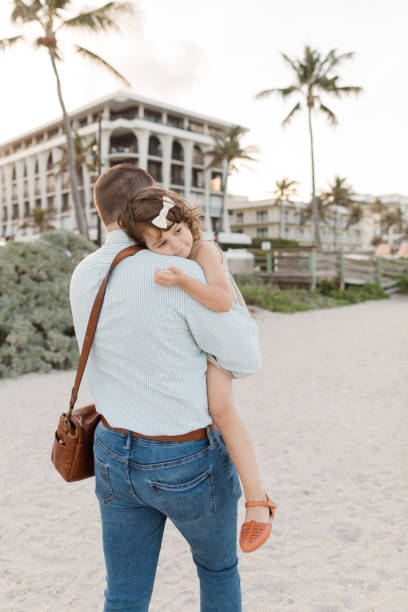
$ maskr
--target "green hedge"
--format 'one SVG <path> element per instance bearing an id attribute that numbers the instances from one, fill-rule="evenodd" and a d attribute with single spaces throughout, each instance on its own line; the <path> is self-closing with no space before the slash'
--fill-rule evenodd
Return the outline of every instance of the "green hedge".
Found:
<path id="1" fill-rule="evenodd" d="M 10 242 L 0 250 L 0 378 L 17 376 L 30 372 L 47 372 L 52 369 L 76 368 L 78 353 L 69 303 L 69 287 L 71 275 L 77 263 L 96 248 L 94 244 L 71 232 L 53 231 L 42 234 L 40 239 L 28 243 Z"/>
<path id="2" fill-rule="evenodd" d="M 263 237 L 265 238 L 252 238 L 251 244 L 246 245 L 246 244 L 222 242 L 222 247 L 225 251 L 230 248 L 243 248 L 252 249 L 261 248 L 262 242 L 271 242 L 271 248 L 294 248 L 299 247 L 299 243 L 294 240 L 271 238 Z"/>
<path id="3" fill-rule="evenodd" d="M 372 283 L 368 283 L 362 286 L 351 286 L 343 290 L 337 289 L 334 285 L 329 288 L 326 284 L 320 291 L 319 286 L 313 293 L 303 289 L 279 289 L 264 283 L 255 277 L 245 276 L 236 276 L 235 278 L 247 304 L 252 304 L 271 311 L 292 313 L 294 312 L 325 308 L 330 308 L 357 303 L 368 300 L 384 299 L 388 297 L 381 287 Z"/>

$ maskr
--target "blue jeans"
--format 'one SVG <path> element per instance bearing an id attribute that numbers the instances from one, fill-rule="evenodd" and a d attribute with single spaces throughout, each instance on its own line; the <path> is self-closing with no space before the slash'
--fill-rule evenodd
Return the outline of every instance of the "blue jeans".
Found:
<path id="1" fill-rule="evenodd" d="M 241 595 L 237 553 L 237 501 L 242 494 L 238 476 L 218 429 L 212 436 L 207 428 L 208 437 L 200 441 L 177 443 L 143 439 L 116 432 L 99 423 L 96 429 L 94 443 L 95 469 L 95 491 L 100 504 L 107 583 L 104 612 L 146 612 L 149 607 L 166 518 L 170 518 L 189 544 L 200 582 L 201 612 L 241 612 Z"/>

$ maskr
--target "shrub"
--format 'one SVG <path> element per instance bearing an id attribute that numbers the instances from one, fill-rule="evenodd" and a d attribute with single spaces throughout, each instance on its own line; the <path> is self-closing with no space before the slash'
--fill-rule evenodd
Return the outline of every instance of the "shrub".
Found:
<path id="1" fill-rule="evenodd" d="M 288 289 L 282 290 L 263 283 L 254 277 L 242 276 L 237 276 L 236 280 L 239 287 L 247 304 L 257 305 L 268 310 L 280 312 L 293 312 L 324 308 L 332 308 L 373 299 L 381 299 L 389 297 L 380 286 L 372 283 L 368 283 L 362 286 L 351 286 L 343 290 L 338 289 L 333 283 L 325 282 L 322 286 L 323 293 L 318 288 L 312 292 L 302 289 Z"/>
<path id="2" fill-rule="evenodd" d="M 406 274 L 400 274 L 398 278 L 398 285 L 397 283 L 398 289 L 398 293 L 407 294 L 408 294 L 408 275 Z"/>
<path id="3" fill-rule="evenodd" d="M 0 249 L 0 378 L 17 376 L 25 373 L 38 371 L 47 372 L 52 369 L 63 369 L 77 367 L 78 353 L 69 303 L 69 284 L 73 270 L 78 262 L 85 256 L 96 249 L 95 245 L 82 237 L 71 232 L 53 231 L 42 234 L 40 239 L 27 243 L 11 242 Z"/>

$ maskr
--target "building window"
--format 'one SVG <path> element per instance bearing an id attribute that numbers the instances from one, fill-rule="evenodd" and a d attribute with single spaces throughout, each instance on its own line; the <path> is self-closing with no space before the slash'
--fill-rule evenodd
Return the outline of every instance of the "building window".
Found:
<path id="1" fill-rule="evenodd" d="M 49 153 L 49 155 L 47 159 L 47 172 L 53 170 L 53 164 L 52 153 Z"/>
<path id="2" fill-rule="evenodd" d="M 80 128 L 86 126 L 88 124 L 88 120 L 87 116 L 86 116 L 79 118 L 79 126 Z"/>
<path id="3" fill-rule="evenodd" d="M 218 138 L 222 137 L 224 134 L 223 130 L 219 128 L 213 126 L 209 126 L 209 135 Z"/>
<path id="4" fill-rule="evenodd" d="M 148 162 L 148 172 L 153 178 L 156 182 L 161 183 L 162 181 L 162 166 L 161 162 L 150 160 Z"/>
<path id="5" fill-rule="evenodd" d="M 174 185 L 184 185 L 184 166 L 182 165 L 172 164 L 171 167 L 171 184 Z"/>
<path id="6" fill-rule="evenodd" d="M 110 110 L 110 120 L 114 121 L 114 120 L 122 118 L 124 119 L 131 120 L 137 118 L 139 110 L 138 106 L 133 105 L 119 110 Z M 98 122 L 98 115 L 96 115 L 94 120 Z"/>
<path id="7" fill-rule="evenodd" d="M 240 212 L 236 214 L 236 220 L 238 224 L 242 224 L 243 222 L 244 213 Z"/>
<path id="8" fill-rule="evenodd" d="M 182 129 L 184 124 L 183 119 L 184 118 L 174 115 L 168 114 L 167 117 L 167 124 L 173 127 L 179 128 Z"/>
<path id="9" fill-rule="evenodd" d="M 149 140 L 149 144 L 148 151 L 149 155 L 157 157 L 162 157 L 162 148 L 160 140 L 155 136 L 150 136 Z"/>
<path id="10" fill-rule="evenodd" d="M 138 142 L 136 136 L 131 132 L 121 133 L 113 133 L 110 138 L 110 154 L 114 154 L 129 153 L 138 154 Z"/>
<path id="11" fill-rule="evenodd" d="M 151 109 L 145 108 L 144 111 L 144 120 L 160 123 L 162 122 L 162 113 Z"/>
<path id="12" fill-rule="evenodd" d="M 54 196 L 48 196 L 47 199 L 47 206 L 48 210 L 53 210 L 54 208 Z"/>
<path id="13" fill-rule="evenodd" d="M 19 215 L 18 210 L 18 204 L 13 204 L 12 207 L 12 219 L 17 219 Z"/>
<path id="14" fill-rule="evenodd" d="M 203 133 L 204 131 L 204 127 L 203 123 L 197 122 L 198 121 L 189 120 L 189 130 L 198 133 Z"/>
<path id="15" fill-rule="evenodd" d="M 263 237 L 268 235 L 268 230 L 266 227 L 256 228 L 256 233 L 257 237 Z"/>
<path id="16" fill-rule="evenodd" d="M 184 152 L 183 148 L 178 141 L 174 140 L 172 144 L 172 159 L 174 160 L 183 161 L 184 159 Z"/>
<path id="17" fill-rule="evenodd" d="M 204 189 L 204 174 L 203 170 L 197 168 L 193 168 L 192 171 L 192 187 L 194 187 L 198 189 Z"/>
<path id="18" fill-rule="evenodd" d="M 58 134 L 59 128 L 56 128 L 49 130 L 47 134 L 47 138 L 50 139 L 56 137 Z"/>
<path id="19" fill-rule="evenodd" d="M 62 211 L 64 212 L 69 210 L 70 203 L 69 202 L 69 194 L 67 193 L 63 193 L 62 196 Z"/>
<path id="20" fill-rule="evenodd" d="M 8 210 L 6 206 L 4 206 L 3 209 L 3 221 L 7 221 L 8 219 Z"/>
<path id="21" fill-rule="evenodd" d="M 216 172 L 212 171 L 211 175 L 210 184 L 210 190 L 219 192 L 223 190 L 222 181 L 222 175 L 220 172 Z"/>
<path id="22" fill-rule="evenodd" d="M 195 145 L 193 149 L 193 165 L 204 166 L 205 164 L 204 154 L 202 152 L 199 146 Z"/>
<path id="23" fill-rule="evenodd" d="M 268 215 L 268 211 L 267 210 L 263 210 L 261 211 L 256 211 L 256 221 L 259 222 L 263 222 L 267 220 Z"/>

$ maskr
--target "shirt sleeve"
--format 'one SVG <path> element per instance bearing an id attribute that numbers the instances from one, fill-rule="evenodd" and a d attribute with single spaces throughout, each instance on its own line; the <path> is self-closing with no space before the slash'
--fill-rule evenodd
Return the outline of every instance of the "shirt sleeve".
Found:
<path id="1" fill-rule="evenodd" d="M 202 350 L 215 356 L 220 366 L 231 373 L 234 378 L 239 378 L 254 374 L 260 370 L 261 362 L 258 327 L 247 311 L 234 303 L 228 312 L 218 313 L 206 308 L 185 291 L 185 316 L 190 330 L 197 344 Z M 197 264 L 197 269 L 191 275 L 202 282 L 206 283 L 205 275 Z"/>

